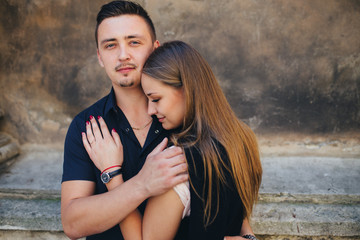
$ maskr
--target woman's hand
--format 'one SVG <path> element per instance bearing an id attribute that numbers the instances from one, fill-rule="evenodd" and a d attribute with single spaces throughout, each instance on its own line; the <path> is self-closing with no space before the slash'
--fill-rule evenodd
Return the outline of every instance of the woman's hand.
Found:
<path id="1" fill-rule="evenodd" d="M 82 138 L 84 146 L 88 154 L 95 165 L 100 171 L 102 171 L 107 168 L 116 165 L 123 165 L 123 147 L 119 136 L 115 129 L 112 130 L 111 135 L 103 118 L 99 116 L 98 121 L 100 126 L 100 130 L 98 124 L 93 116 L 90 116 L 90 121 L 86 121 L 86 133 L 82 132 Z"/>

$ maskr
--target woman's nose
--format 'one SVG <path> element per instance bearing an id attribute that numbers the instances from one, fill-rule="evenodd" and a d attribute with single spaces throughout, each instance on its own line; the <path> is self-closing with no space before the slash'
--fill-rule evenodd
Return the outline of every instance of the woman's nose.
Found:
<path id="1" fill-rule="evenodd" d="M 154 105 L 156 105 L 152 102 L 150 101 L 152 100 L 149 100 L 148 105 L 148 114 L 151 115 L 155 115 L 157 113 L 156 109 Z"/>

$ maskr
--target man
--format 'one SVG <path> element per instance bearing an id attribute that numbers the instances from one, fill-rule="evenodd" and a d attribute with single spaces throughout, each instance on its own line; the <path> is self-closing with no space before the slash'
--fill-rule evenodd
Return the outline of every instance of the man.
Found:
<path id="1" fill-rule="evenodd" d="M 186 167 L 186 160 L 180 148 L 165 149 L 167 142 L 162 140 L 170 134 L 162 128 L 160 123 L 147 114 L 147 99 L 140 86 L 140 79 L 142 67 L 150 53 L 159 46 L 152 21 L 144 9 L 139 5 L 131 2 L 121 1 L 115 1 L 103 6 L 98 15 L 95 35 L 99 62 L 112 82 L 112 89 L 110 94 L 76 116 L 70 126 L 65 141 L 64 166 L 61 199 L 61 212 L 64 231 L 70 238 L 78 238 L 88 236 L 87 239 L 122 239 L 119 224 L 127 215 L 139 207 L 142 212 L 144 208 L 144 201 L 149 197 L 161 194 L 178 184 L 187 180 Z M 85 122 L 94 121 L 94 116 L 102 116 L 109 128 L 119 133 L 123 147 L 124 164 L 121 166 L 123 177 L 126 182 L 108 191 L 109 185 L 121 174 L 120 167 L 115 163 L 101 167 L 101 171 L 93 164 L 82 144 L 82 134 L 85 130 Z M 113 174 L 112 178 L 102 182 L 100 176 L 102 172 Z"/>

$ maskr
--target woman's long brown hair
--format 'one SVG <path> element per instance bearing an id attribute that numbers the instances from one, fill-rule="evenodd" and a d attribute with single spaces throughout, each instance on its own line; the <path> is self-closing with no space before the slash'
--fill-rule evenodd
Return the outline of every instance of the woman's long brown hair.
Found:
<path id="1" fill-rule="evenodd" d="M 219 200 L 219 188 L 221 184 L 226 184 L 223 168 L 229 170 L 244 206 L 244 217 L 250 218 L 254 204 L 257 200 L 262 176 L 262 170 L 256 137 L 250 128 L 236 117 L 210 67 L 204 58 L 192 47 L 182 41 L 172 41 L 162 45 L 151 54 L 143 69 L 143 73 L 168 85 L 178 88 L 182 88 L 185 94 L 186 112 L 183 122 L 182 130 L 170 139 L 175 143 L 185 147 L 196 146 L 201 154 L 203 159 L 205 169 L 204 173 L 206 190 L 206 196 L 202 196 L 205 203 L 205 211 L 204 222 L 206 226 L 212 222 L 218 213 L 219 201 L 217 201 L 216 215 L 211 216 L 212 196 L 213 192 L 217 192 L 217 200 Z M 215 138 L 225 149 L 230 162 L 230 166 L 221 159 L 220 150 L 214 140 Z M 212 189 L 214 185 L 218 189 Z"/>

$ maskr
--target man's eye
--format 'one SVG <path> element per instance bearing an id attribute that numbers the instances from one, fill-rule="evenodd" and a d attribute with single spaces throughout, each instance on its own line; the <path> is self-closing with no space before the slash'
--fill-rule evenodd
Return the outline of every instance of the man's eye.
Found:
<path id="1" fill-rule="evenodd" d="M 137 41 L 131 41 L 130 44 L 133 45 L 139 45 L 141 43 Z"/>
<path id="2" fill-rule="evenodd" d="M 155 99 L 153 100 L 151 101 L 153 102 L 157 102 L 161 99 Z"/>
<path id="3" fill-rule="evenodd" d="M 114 45 L 116 44 L 109 44 L 105 46 L 106 49 L 110 49 L 116 46 Z"/>

